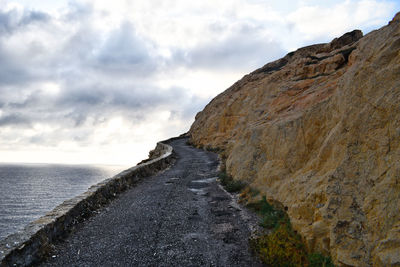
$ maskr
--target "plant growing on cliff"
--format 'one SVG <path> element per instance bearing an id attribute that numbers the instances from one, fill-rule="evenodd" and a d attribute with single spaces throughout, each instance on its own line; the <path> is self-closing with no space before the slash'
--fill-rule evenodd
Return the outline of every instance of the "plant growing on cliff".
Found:
<path id="1" fill-rule="evenodd" d="M 260 191 L 254 187 L 248 186 L 246 188 L 242 190 L 239 196 L 239 203 L 250 203 L 251 200 L 260 194 Z"/>
<path id="2" fill-rule="evenodd" d="M 218 147 L 213 147 L 208 145 L 208 146 L 205 147 L 206 150 L 212 152 L 216 153 L 220 153 L 224 150 Z"/>
<path id="3" fill-rule="evenodd" d="M 238 192 L 242 190 L 246 185 L 247 184 L 243 182 L 238 180 L 235 180 L 224 171 L 222 171 L 221 173 L 220 171 L 219 178 L 220 182 L 228 192 Z"/>
<path id="4" fill-rule="evenodd" d="M 330 257 L 327 257 L 319 253 L 315 253 L 308 255 L 308 257 L 309 267 L 334 267 L 334 265 Z"/>
<path id="5" fill-rule="evenodd" d="M 265 264 L 272 266 L 307 266 L 307 255 L 305 247 L 299 235 L 295 233 L 287 223 L 280 223 L 278 227 L 270 234 L 264 234 L 257 238 L 250 240 L 250 245 L 251 247 Z"/>
<path id="6" fill-rule="evenodd" d="M 258 214 L 261 216 L 261 221 L 260 225 L 265 228 L 270 229 L 272 229 L 278 227 L 280 223 L 287 223 L 288 225 L 288 220 L 289 220 L 284 211 L 281 210 L 274 207 L 270 204 L 267 201 L 265 196 L 263 196 L 261 200 L 257 202 L 254 202 L 247 204 L 247 207 L 253 210 Z"/>
<path id="7" fill-rule="evenodd" d="M 247 206 L 261 216 L 261 220 L 260 225 L 270 231 L 259 235 L 255 238 L 250 239 L 250 247 L 260 258 L 265 264 L 272 266 L 294 266 L 325 267 L 334 267 L 334 266 L 330 258 L 318 253 L 308 254 L 300 235 L 295 231 L 292 228 L 288 215 L 282 210 L 268 203 L 264 195 L 261 200 L 247 204 Z"/>

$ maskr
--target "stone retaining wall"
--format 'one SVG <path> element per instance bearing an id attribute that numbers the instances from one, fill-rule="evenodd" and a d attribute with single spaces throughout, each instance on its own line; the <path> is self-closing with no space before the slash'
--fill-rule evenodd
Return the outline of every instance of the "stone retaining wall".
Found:
<path id="1" fill-rule="evenodd" d="M 107 204 L 120 193 L 131 187 L 143 178 L 153 175 L 173 164 L 174 160 L 172 147 L 167 144 L 171 140 L 159 142 L 155 150 L 160 151 L 161 156 L 126 170 L 89 188 L 88 191 L 72 199 L 65 201 L 49 213 L 35 221 L 27 225 L 23 231 L 15 233 L 0 241 L 0 266 L 28 266 L 38 262 L 50 252 L 53 243 L 66 237 L 74 228 L 76 224 L 83 221 L 92 215 L 101 207 Z"/>

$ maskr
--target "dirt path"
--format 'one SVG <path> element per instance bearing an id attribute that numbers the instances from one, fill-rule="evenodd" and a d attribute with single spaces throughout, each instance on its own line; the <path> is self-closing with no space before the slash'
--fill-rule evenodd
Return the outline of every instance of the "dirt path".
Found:
<path id="1" fill-rule="evenodd" d="M 218 161 L 215 154 L 196 149 L 186 145 L 186 139 L 179 139 L 171 142 L 179 158 L 173 167 L 163 173 L 146 179 L 135 187 L 124 193 L 96 215 L 80 225 L 65 241 L 57 245 L 51 257 L 40 266 L 261 266 L 251 255 L 248 248 L 248 239 L 250 232 L 247 225 L 246 218 L 232 200 L 231 196 L 221 189 L 216 181 Z"/>

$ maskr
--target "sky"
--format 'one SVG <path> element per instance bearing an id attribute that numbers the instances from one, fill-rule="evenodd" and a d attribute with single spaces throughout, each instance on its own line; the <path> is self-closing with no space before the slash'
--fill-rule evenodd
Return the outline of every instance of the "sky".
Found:
<path id="1" fill-rule="evenodd" d="M 145 158 L 158 141 L 187 132 L 196 115 L 210 100 L 246 74 L 302 46 L 330 41 L 353 29 L 360 29 L 365 33 L 386 25 L 400 8 L 400 0 L 354 0 L 299 1 L 243 0 L 206 0 L 198 1 L 176 0 L 86 0 L 77 1 L 51 0 L 0 0 L 0 162 L 36 162 L 45 163 L 133 165 Z"/>

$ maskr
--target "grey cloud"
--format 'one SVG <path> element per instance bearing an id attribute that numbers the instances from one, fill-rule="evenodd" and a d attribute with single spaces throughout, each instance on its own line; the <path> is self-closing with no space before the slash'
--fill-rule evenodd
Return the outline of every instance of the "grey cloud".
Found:
<path id="1" fill-rule="evenodd" d="M 189 95 L 187 89 L 176 87 L 161 90 L 158 88 L 149 84 L 120 84 L 116 81 L 106 79 L 100 82 L 89 83 L 84 86 L 79 86 L 79 83 L 68 85 L 70 87 L 62 89 L 60 94 L 53 96 L 34 89 L 22 99 L 15 101 L 15 94 L 12 98 L 12 88 L 8 91 L 3 91 L 4 101 L 4 113 L 0 121 L 0 126 L 11 125 L 17 125 L 29 128 L 35 123 L 43 123 L 70 129 L 76 129 L 89 126 L 94 127 L 103 123 L 109 119 L 116 116 L 120 116 L 125 118 L 133 124 L 138 123 L 152 113 L 158 110 L 170 110 L 173 112 L 171 119 L 187 119 L 194 115 L 205 103 L 205 101 Z M 5 101 L 9 98 L 13 100 Z"/>
<path id="2" fill-rule="evenodd" d="M 15 125 L 24 126 L 30 126 L 31 121 L 27 118 L 21 115 L 21 114 L 15 113 L 17 114 L 12 114 L 0 117 L 0 126 L 17 126 Z"/>
<path id="3" fill-rule="evenodd" d="M 234 69 L 251 68 L 265 63 L 271 53 L 276 56 L 281 50 L 279 44 L 258 37 L 259 28 L 245 25 L 223 38 L 202 43 L 190 50 L 175 49 L 172 60 L 167 60 L 156 53 L 157 47 L 150 41 L 138 34 L 131 23 L 125 22 L 118 27 L 102 36 L 91 23 L 93 9 L 89 6 L 74 4 L 62 20 L 66 25 L 73 24 L 74 32 L 68 36 L 58 36 L 66 42 L 50 51 L 42 51 L 40 44 L 27 43 L 24 56 L 17 51 L 6 50 L 7 38 L 0 38 L 0 89 L 3 114 L 0 118 L 0 128 L 6 126 L 24 127 L 30 130 L 37 122 L 49 125 L 57 131 L 38 134 L 24 139 L 27 144 L 55 145 L 61 140 L 69 140 L 83 145 L 89 141 L 97 126 L 102 125 L 114 117 L 122 117 L 132 125 L 138 124 L 152 114 L 167 110 L 171 112 L 170 121 L 189 121 L 209 100 L 192 96 L 187 88 L 173 87 L 162 89 L 154 83 L 158 73 L 181 67 L 188 68 Z M 57 29 L 57 25 L 52 23 L 56 20 L 41 13 L 31 13 L 22 18 L 17 24 L 8 23 L 8 17 L 0 12 L 0 34 L 2 26 L 9 36 L 16 30 L 12 24 L 21 27 L 34 23 L 47 23 L 49 29 Z M 44 81 L 55 82 L 61 86 L 60 93 L 48 94 L 39 87 Z M 225 25 L 214 25 L 214 31 L 224 31 Z M 24 98 L 19 98 L 16 92 L 23 92 Z"/>
<path id="4" fill-rule="evenodd" d="M 207 99 L 195 97 L 186 96 L 180 99 L 179 100 L 179 106 L 172 107 L 171 118 L 172 120 L 176 119 L 181 120 L 193 120 L 195 115 L 201 110 L 205 107 L 205 105 L 212 99 Z"/>
<path id="5" fill-rule="evenodd" d="M 57 102 L 57 106 L 66 106 L 64 105 L 71 106 L 71 105 L 78 106 L 82 105 L 87 106 L 96 106 L 101 104 L 105 102 L 105 97 L 104 92 L 92 90 L 87 88 L 83 88 L 79 90 L 76 90 L 64 91 L 61 96 L 58 97 Z"/>
<path id="6" fill-rule="evenodd" d="M 0 63 L 1 61 L 0 68 L 0 86 L 4 85 L 15 84 L 22 84 L 32 79 L 32 75 L 26 65 L 25 66 L 14 57 L 5 49 L 2 43 L 0 38 Z"/>
<path id="7" fill-rule="evenodd" d="M 8 65 L 3 61 L 0 65 L 0 86 L 2 85 L 15 84 L 21 84 L 31 80 L 32 76 L 30 74 L 27 70 L 23 69 L 16 65 L 12 63 L 8 64 Z"/>
<path id="8" fill-rule="evenodd" d="M 142 74 L 154 71 L 157 67 L 157 58 L 151 55 L 151 45 L 149 42 L 142 39 L 138 36 L 132 24 L 125 22 L 117 29 L 112 32 L 96 54 L 95 56 L 97 67 L 113 71 L 119 71 L 139 72 Z"/>
<path id="9" fill-rule="evenodd" d="M 34 22 L 48 22 L 51 18 L 51 16 L 46 13 L 38 11 L 33 11 L 35 10 L 31 11 L 25 12 L 21 20 L 21 25 L 28 25 Z"/>
<path id="10" fill-rule="evenodd" d="M 106 38 L 102 38 L 89 22 L 80 24 L 77 30 L 68 40 L 59 52 L 59 56 L 50 63 L 57 69 L 64 79 L 86 79 L 91 75 L 98 77 L 108 76 L 117 79 L 120 77 L 137 77 L 141 78 L 150 76 L 158 70 L 162 58 L 158 57 L 154 51 L 154 45 L 148 40 L 144 39 L 137 34 L 133 25 L 127 22 L 123 23 L 118 27 L 107 34 Z"/>
<path id="11" fill-rule="evenodd" d="M 100 39 L 96 32 L 91 25 L 82 24 L 76 32 L 65 42 L 64 46 L 60 49 L 58 58 L 55 59 L 53 63 L 59 68 L 64 69 L 62 68 L 80 67 L 88 65 L 93 56 L 94 51 L 99 47 Z M 61 66 L 60 62 L 64 63 Z"/>
<path id="12" fill-rule="evenodd" d="M 86 122 L 86 118 L 85 114 L 78 113 L 74 112 L 72 112 L 65 114 L 62 118 L 73 122 L 72 127 L 75 128 L 81 127 Z"/>
<path id="13" fill-rule="evenodd" d="M 178 64 L 183 64 L 193 68 L 222 69 L 253 69 L 261 66 L 268 62 L 280 57 L 286 53 L 280 43 L 269 39 L 261 32 L 265 29 L 259 25 L 243 24 L 228 35 L 215 40 L 209 40 L 198 45 L 188 51 L 175 50 L 173 60 Z M 224 25 L 214 23 L 210 25 L 210 29 L 215 32 L 229 32 Z"/>
<path id="14" fill-rule="evenodd" d="M 92 136 L 92 133 L 87 131 L 83 129 L 74 129 L 73 133 L 61 130 L 52 132 L 37 134 L 23 141 L 27 145 L 34 144 L 42 146 L 55 146 L 63 140 L 71 140 L 77 142 L 82 146 L 85 146 Z"/>
<path id="15" fill-rule="evenodd" d="M 33 108 L 38 107 L 38 106 L 42 101 L 41 97 L 41 93 L 36 91 L 37 90 L 33 90 L 26 98 L 21 97 L 17 100 L 8 101 L 6 105 L 6 108 L 13 110 L 23 110 L 29 108 Z"/>
<path id="16" fill-rule="evenodd" d="M 90 20 L 91 15 L 92 15 L 94 10 L 92 5 L 91 4 L 87 4 L 79 3 L 76 1 L 69 1 L 67 11 L 63 17 L 64 22 L 68 23 L 75 22 L 81 22 L 86 20 Z"/>
<path id="17" fill-rule="evenodd" d="M 250 68 L 258 67 L 284 54 L 284 50 L 280 47 L 278 43 L 272 41 L 254 40 L 248 39 L 241 36 L 233 36 L 216 44 L 211 45 L 207 44 L 196 48 L 189 55 L 189 66 L 209 68 L 219 68 L 240 69 L 241 67 Z"/>
<path id="18" fill-rule="evenodd" d="M 57 98 L 57 107 L 73 107 L 86 110 L 84 112 L 95 111 L 102 108 L 116 111 L 121 110 L 124 112 L 144 112 L 158 107 L 169 106 L 173 106 L 177 100 L 183 100 L 189 97 L 184 89 L 174 87 L 160 91 L 158 88 L 153 86 L 144 84 L 140 85 L 130 84 L 132 85 L 122 85 L 117 83 L 99 86 L 93 85 L 88 88 L 79 88 L 78 90 L 74 89 L 73 92 L 65 92 Z"/>
<path id="19" fill-rule="evenodd" d="M 48 22 L 51 17 L 47 14 L 43 12 L 37 11 L 24 11 L 22 16 L 17 9 L 13 9 L 6 12 L 0 11 L 0 35 L 6 34 L 10 34 L 16 30 L 22 27 L 38 22 Z"/>
<path id="20" fill-rule="evenodd" d="M 34 136 L 29 138 L 29 143 L 34 144 L 42 144 L 48 142 L 45 140 L 49 140 L 42 135 L 36 135 Z"/>

